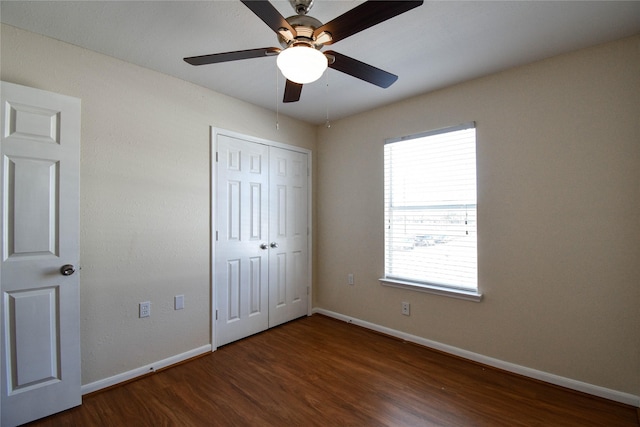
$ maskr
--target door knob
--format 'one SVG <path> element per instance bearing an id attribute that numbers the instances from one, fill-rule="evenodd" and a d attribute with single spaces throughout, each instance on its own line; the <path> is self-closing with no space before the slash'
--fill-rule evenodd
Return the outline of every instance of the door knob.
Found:
<path id="1" fill-rule="evenodd" d="M 275 242 L 271 242 L 270 247 L 273 248 L 277 248 L 278 246 L 279 245 Z"/>
<path id="2" fill-rule="evenodd" d="M 266 243 L 262 243 L 261 245 L 260 243 L 260 249 L 264 250 L 268 249 L 268 245 Z"/>
<path id="3" fill-rule="evenodd" d="M 60 269 L 60 273 L 65 276 L 69 276 L 73 274 L 75 271 L 75 270 L 74 266 L 70 264 L 65 264 L 67 265 L 63 265 Z"/>

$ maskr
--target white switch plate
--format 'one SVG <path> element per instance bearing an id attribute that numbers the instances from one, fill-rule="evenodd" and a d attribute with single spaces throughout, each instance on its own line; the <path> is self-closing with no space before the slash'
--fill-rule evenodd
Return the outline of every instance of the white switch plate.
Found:
<path id="1" fill-rule="evenodd" d="M 184 309 L 184 295 L 176 295 L 174 298 L 174 308 L 175 310 L 179 310 Z"/>
<path id="2" fill-rule="evenodd" d="M 350 285 L 354 285 L 354 275 L 355 274 L 351 273 L 349 274 L 348 275 L 348 284 Z"/>

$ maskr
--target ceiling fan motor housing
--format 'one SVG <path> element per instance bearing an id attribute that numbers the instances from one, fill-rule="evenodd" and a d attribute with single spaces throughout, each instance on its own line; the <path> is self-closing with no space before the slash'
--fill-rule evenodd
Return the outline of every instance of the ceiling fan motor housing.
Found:
<path id="1" fill-rule="evenodd" d="M 308 15 L 295 15 L 287 18 L 286 21 L 295 29 L 297 34 L 295 38 L 291 40 L 286 39 L 280 35 L 278 37 L 280 43 L 284 48 L 298 44 L 304 44 L 319 49 L 323 46 L 323 42 L 314 39 L 313 32 L 324 24 L 318 20 Z"/>

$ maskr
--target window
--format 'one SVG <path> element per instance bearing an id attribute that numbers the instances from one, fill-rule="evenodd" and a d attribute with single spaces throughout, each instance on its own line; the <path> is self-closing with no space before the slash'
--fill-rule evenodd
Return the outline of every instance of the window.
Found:
<path id="1" fill-rule="evenodd" d="M 386 141 L 384 150 L 385 236 L 385 276 L 381 281 L 387 285 L 405 287 L 480 301 L 481 296 L 478 292 L 477 279 L 476 156 L 475 122 L 454 127 L 393 139 Z"/>

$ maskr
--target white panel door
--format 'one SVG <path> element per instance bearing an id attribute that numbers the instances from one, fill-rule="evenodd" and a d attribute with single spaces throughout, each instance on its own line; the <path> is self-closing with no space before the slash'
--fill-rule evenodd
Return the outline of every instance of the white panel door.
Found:
<path id="1" fill-rule="evenodd" d="M 215 282 L 217 306 L 216 343 L 219 346 L 267 329 L 268 325 L 268 146 L 218 134 L 217 142 L 216 191 L 217 208 L 215 254 Z"/>
<path id="2" fill-rule="evenodd" d="M 270 243 L 269 262 L 269 328 L 305 315 L 308 311 L 309 272 L 308 259 L 308 210 L 307 206 L 308 176 L 307 154 L 277 147 L 270 147 L 270 192 L 269 239 Z"/>
<path id="3" fill-rule="evenodd" d="M 0 267 L 0 285 L 2 293 L 1 338 L 1 418 L 3 427 L 19 425 L 81 404 L 80 338 L 79 317 L 79 273 L 75 271 L 79 261 L 79 184 L 80 100 L 34 89 L 2 82 L 1 167 L 2 241 Z"/>

